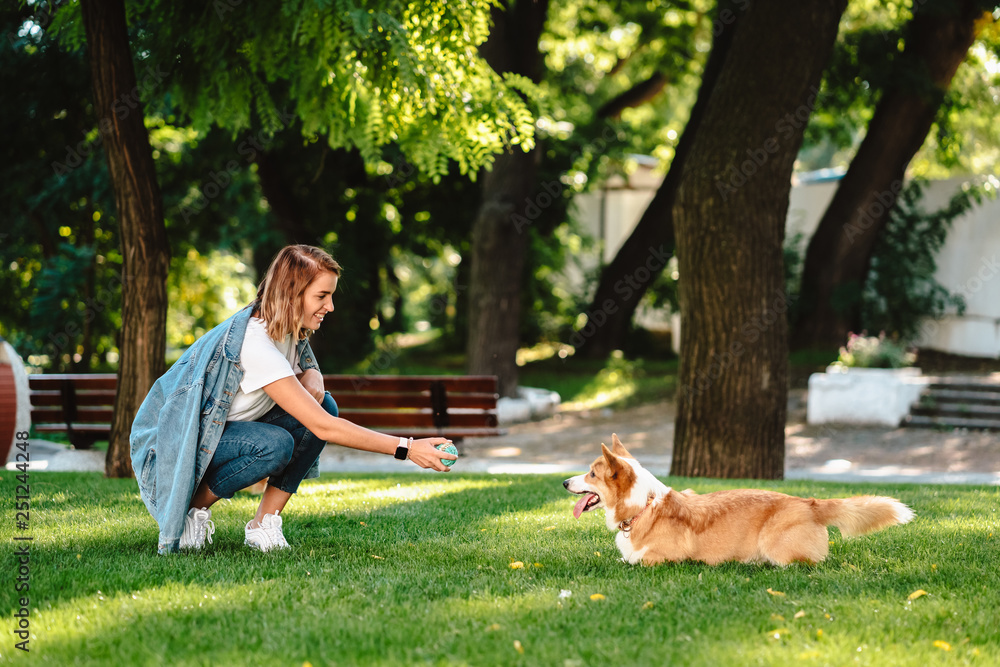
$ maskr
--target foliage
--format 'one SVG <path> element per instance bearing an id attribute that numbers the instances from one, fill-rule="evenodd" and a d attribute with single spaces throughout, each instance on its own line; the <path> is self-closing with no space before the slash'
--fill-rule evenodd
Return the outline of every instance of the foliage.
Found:
<path id="1" fill-rule="evenodd" d="M 489 35 L 491 2 L 479 0 L 405 2 L 398 0 L 372 2 L 305 0 L 283 2 L 280 7 L 259 3 L 134 0 L 129 7 L 130 22 L 138 28 L 133 47 L 145 69 L 157 73 L 172 107 L 183 110 L 200 132 L 215 124 L 234 134 L 261 131 L 265 138 L 300 118 L 304 137 L 323 137 L 331 148 L 357 147 L 368 164 L 376 164 L 389 144 L 397 145 L 410 162 L 432 178 L 447 172 L 449 161 L 457 162 L 460 172 L 474 177 L 478 169 L 491 166 L 494 154 L 517 145 L 527 151 L 534 143 L 534 116 L 524 98 L 537 96 L 532 83 L 520 77 L 496 75 L 477 51 Z M 58 25 L 61 38 L 69 45 L 82 44 L 82 28 L 77 4 L 61 10 Z"/>
<path id="2" fill-rule="evenodd" d="M 883 330 L 891 332 L 905 340 L 910 340 L 917 334 L 923 317 L 940 317 L 952 307 L 962 314 L 966 304 L 961 296 L 950 292 L 935 280 L 936 255 L 943 245 L 954 220 L 988 197 L 995 197 L 997 182 L 993 176 L 966 182 L 942 209 L 929 213 L 925 212 L 920 203 L 927 183 L 914 179 L 904 187 L 873 249 L 870 272 L 861 297 L 862 326 L 869 330 Z"/>
<path id="3" fill-rule="evenodd" d="M 914 4 L 927 13 L 952 11 L 954 0 L 937 0 L 915 3 L 898 0 L 859 0 L 850 2 L 843 16 L 834 51 L 825 71 L 816 107 L 810 117 L 800 158 L 800 170 L 847 166 L 864 136 L 864 132 L 884 91 L 891 86 L 928 86 L 924 73 L 913 70 L 905 52 Z M 952 81 L 928 138 L 912 161 L 911 169 L 916 177 L 939 179 L 966 173 L 983 174 L 996 173 L 1000 129 L 993 121 L 992 109 L 996 104 L 1000 80 L 1000 11 L 994 2 L 979 2 L 984 12 L 976 27 L 976 40 Z"/>
<path id="4" fill-rule="evenodd" d="M 888 339 L 883 331 L 877 337 L 850 333 L 846 347 L 841 347 L 838 359 L 835 365 L 846 367 L 873 368 L 900 368 L 912 365 L 917 355 L 907 350 L 904 344 L 896 340 Z"/>
<path id="5" fill-rule="evenodd" d="M 243 494 L 212 507 L 216 532 L 203 553 L 156 556 L 157 527 L 136 495 L 135 481 L 105 479 L 95 473 L 32 473 L 31 589 L 43 601 L 31 607 L 30 654 L 4 646 L 4 657 L 13 664 L 132 664 L 223 665 L 257 663 L 330 665 L 473 664 L 745 665 L 844 664 L 918 666 L 945 662 L 1000 663 L 1000 638 L 997 634 L 997 488 L 878 484 L 877 493 L 897 497 L 915 509 L 915 522 L 849 541 L 831 529 L 829 559 L 817 566 L 667 564 L 645 568 L 622 563 L 600 511 L 575 520 L 560 475 L 469 475 L 457 470 L 446 475 L 329 473 L 305 483 L 285 512 L 284 531 L 293 549 L 261 555 L 243 546 L 243 523 L 254 514 L 257 498 Z M 872 485 L 786 481 L 758 483 L 766 489 L 822 498 L 873 493 Z M 739 487 L 739 482 L 664 477 L 665 484 L 702 493 Z M 14 585 L 0 587 L 0 604 L 10 615 L 20 608 Z M 16 562 L 10 531 L 0 545 L 3 562 Z M 414 633 L 414 619 L 426 619 Z"/>
<path id="6" fill-rule="evenodd" d="M 192 248 L 183 257 L 174 257 L 168 279 L 168 301 L 167 334 L 168 357 L 170 361 L 216 325 L 254 299 L 256 295 L 256 285 L 252 278 L 253 271 L 244 258 L 215 250 L 203 255 Z"/>
<path id="7" fill-rule="evenodd" d="M 609 3 L 598 0 L 559 0 L 551 3 L 548 23 L 538 46 L 545 55 L 546 75 L 542 85 L 548 94 L 545 113 L 539 118 L 540 143 L 551 166 L 562 174 L 562 183 L 576 193 L 617 174 L 629 173 L 638 167 L 634 155 L 655 155 L 665 172 L 694 100 L 711 38 L 712 25 L 707 19 L 714 3 L 703 2 L 674 2 L 665 7 L 655 3 Z M 616 113 L 601 112 L 606 106 L 658 75 L 666 82 L 660 92 L 647 96 L 639 105 L 621 107 Z"/>

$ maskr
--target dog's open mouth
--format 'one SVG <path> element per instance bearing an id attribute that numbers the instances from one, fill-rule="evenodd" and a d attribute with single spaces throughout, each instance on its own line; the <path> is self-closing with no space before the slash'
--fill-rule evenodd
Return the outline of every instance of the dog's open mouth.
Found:
<path id="1" fill-rule="evenodd" d="M 600 503 L 600 498 L 597 494 L 588 492 L 575 504 L 573 511 L 574 517 L 578 519 L 583 513 L 592 509 Z"/>

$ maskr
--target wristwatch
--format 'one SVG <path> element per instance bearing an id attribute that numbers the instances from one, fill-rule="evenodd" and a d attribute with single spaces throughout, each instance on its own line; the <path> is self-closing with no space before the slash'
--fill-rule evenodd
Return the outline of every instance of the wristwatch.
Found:
<path id="1" fill-rule="evenodd" d="M 408 438 L 400 437 L 396 450 L 393 457 L 398 460 L 406 460 L 408 457 L 409 448 L 412 443 L 413 439 L 412 437 Z"/>

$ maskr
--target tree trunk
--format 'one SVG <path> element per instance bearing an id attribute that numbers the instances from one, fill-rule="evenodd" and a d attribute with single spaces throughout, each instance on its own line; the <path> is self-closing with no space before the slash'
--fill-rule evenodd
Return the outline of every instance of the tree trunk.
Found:
<path id="1" fill-rule="evenodd" d="M 538 192 L 537 173 L 538 148 L 526 153 L 515 147 L 510 153 L 498 156 L 491 170 L 482 175 L 482 199 L 472 228 L 467 351 L 468 371 L 473 374 L 493 374 L 499 377 L 499 391 L 502 396 L 514 396 L 518 383 L 516 352 L 519 346 L 520 302 L 522 280 L 529 240 L 531 217 L 527 210 L 542 193 Z M 495 71 L 521 74 L 537 82 L 541 79 L 542 61 L 537 44 L 547 13 L 547 0 L 514 3 L 504 11 L 493 10 L 494 27 L 489 38 L 482 48 L 482 55 Z"/>
<path id="2" fill-rule="evenodd" d="M 797 0 L 777 0 L 749 4 L 736 32 L 687 161 L 673 211 L 680 273 L 679 289 L 684 340 L 681 351 L 680 384 L 671 475 L 781 479 L 784 471 L 784 434 L 787 394 L 787 332 L 782 249 L 792 170 L 823 68 L 831 50 L 846 0 L 804 3 Z"/>
<path id="3" fill-rule="evenodd" d="M 86 218 L 81 221 L 77 245 L 81 248 L 89 247 L 94 251 L 91 260 L 86 269 L 82 296 L 84 303 L 91 304 L 93 296 L 95 283 L 97 249 L 96 251 L 95 235 L 94 208 L 92 199 L 85 210 Z M 82 325 L 81 340 L 81 354 L 79 362 L 73 362 L 73 373 L 85 373 L 90 372 L 92 366 L 93 346 L 93 315 L 88 307 L 84 312 Z"/>
<path id="4" fill-rule="evenodd" d="M 793 334 L 793 347 L 798 348 L 836 348 L 847 341 L 848 332 L 860 330 L 860 298 L 869 269 L 873 249 L 901 190 L 907 165 L 924 142 L 956 70 L 963 60 L 975 37 L 974 25 L 981 12 L 971 1 L 952 3 L 949 13 L 932 12 L 930 7 L 917 6 L 909 27 L 901 69 L 891 79 L 899 84 L 885 91 L 861 144 L 808 246 L 802 276 L 802 309 Z"/>
<path id="5" fill-rule="evenodd" d="M 163 216 L 162 203 L 129 46 L 124 0 L 81 0 L 82 11 L 90 57 L 98 125 L 102 132 L 120 225 L 123 261 L 122 304 L 122 325 L 119 338 L 120 360 L 117 391 L 105 470 L 109 477 L 132 477 L 129 437 L 134 416 L 152 384 L 165 371 L 167 289 L 166 283 L 169 267 L 169 250 Z"/>
<path id="6" fill-rule="evenodd" d="M 622 348 L 636 309 L 644 294 L 666 266 L 666 257 L 673 254 L 675 241 L 672 210 L 683 170 L 707 104 L 736 30 L 738 18 L 714 39 L 712 51 L 706 64 L 696 101 L 676 149 L 669 171 L 637 224 L 610 264 L 604 269 L 587 314 L 588 322 L 572 339 L 577 355 L 594 359 L 604 359 L 614 350 Z"/>

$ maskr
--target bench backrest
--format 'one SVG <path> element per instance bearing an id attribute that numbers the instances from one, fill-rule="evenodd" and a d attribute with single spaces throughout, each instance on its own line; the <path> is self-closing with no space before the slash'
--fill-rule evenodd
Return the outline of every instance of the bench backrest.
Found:
<path id="1" fill-rule="evenodd" d="M 497 418 L 497 378 L 493 376 L 372 376 L 326 375 L 324 381 L 326 388 L 337 401 L 341 416 L 357 424 L 395 435 L 421 437 L 436 434 L 457 438 L 500 434 Z M 117 381 L 116 374 L 44 374 L 29 376 L 32 423 L 39 432 L 58 431 L 105 434 L 110 432 Z"/>
<path id="2" fill-rule="evenodd" d="M 468 437 L 498 434 L 497 408 L 498 390 L 496 376 L 365 376 L 325 375 L 324 380 L 325 387 L 336 400 L 342 417 L 358 424 L 395 435 L 425 436 L 439 433 L 454 437 Z"/>
<path id="3" fill-rule="evenodd" d="M 54 429 L 41 427 L 61 427 L 64 431 L 68 424 L 103 424 L 110 425 L 117 386 L 117 376 L 113 374 L 43 374 L 29 376 L 29 397 L 31 404 L 31 419 L 36 428 L 41 431 Z"/>

